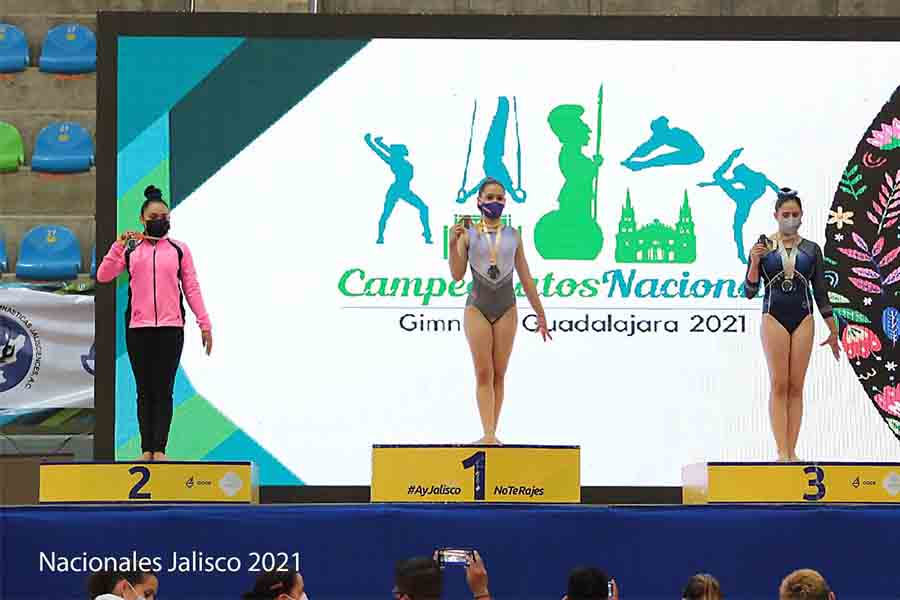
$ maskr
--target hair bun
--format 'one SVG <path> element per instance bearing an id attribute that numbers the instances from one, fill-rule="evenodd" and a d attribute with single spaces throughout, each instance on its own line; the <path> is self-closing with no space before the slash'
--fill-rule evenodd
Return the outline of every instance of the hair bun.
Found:
<path id="1" fill-rule="evenodd" d="M 782 187 L 778 193 L 778 196 L 789 198 L 794 198 L 799 195 L 797 191 L 791 188 L 787 187 Z"/>
<path id="2" fill-rule="evenodd" d="M 153 185 L 150 185 L 145 188 L 144 193 L 145 198 L 149 200 L 162 200 L 162 193 L 160 189 Z"/>

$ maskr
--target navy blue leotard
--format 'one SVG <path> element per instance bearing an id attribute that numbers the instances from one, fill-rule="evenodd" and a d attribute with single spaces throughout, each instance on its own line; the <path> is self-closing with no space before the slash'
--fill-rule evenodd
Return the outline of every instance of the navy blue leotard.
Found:
<path id="1" fill-rule="evenodd" d="M 790 251 L 796 253 L 793 287 L 789 292 L 783 290 L 782 285 L 785 278 L 782 257 L 778 251 L 770 251 L 761 258 L 759 264 L 759 280 L 754 285 L 745 278 L 744 287 L 746 297 L 752 299 L 758 294 L 761 283 L 765 283 L 763 302 L 763 313 L 773 316 L 789 333 L 793 333 L 804 319 L 812 313 L 813 298 L 823 318 L 827 319 L 832 316 L 832 308 L 828 299 L 824 276 L 824 258 L 820 247 L 812 241 L 801 239 L 799 245 Z M 747 275 L 750 268 L 748 263 Z"/>

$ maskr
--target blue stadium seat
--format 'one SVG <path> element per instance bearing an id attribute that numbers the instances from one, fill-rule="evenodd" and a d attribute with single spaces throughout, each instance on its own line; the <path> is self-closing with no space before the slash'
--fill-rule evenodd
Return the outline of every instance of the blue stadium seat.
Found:
<path id="1" fill-rule="evenodd" d="M 76 24 L 64 24 L 50 29 L 44 42 L 39 62 L 40 71 L 52 73 L 73 74 L 94 72 L 96 68 L 96 39 L 94 33 L 86 27 Z"/>
<path id="2" fill-rule="evenodd" d="M 91 263 L 91 278 L 96 279 L 96 273 L 97 269 L 96 260 L 96 245 L 92 248 Z"/>
<path id="3" fill-rule="evenodd" d="M 20 29 L 12 25 L 0 23 L 0 73 L 11 73 L 23 71 L 29 64 L 29 51 L 26 37 Z"/>
<path id="4" fill-rule="evenodd" d="M 23 279 L 45 281 L 72 280 L 76 278 L 81 266 L 80 247 L 78 239 L 73 232 L 64 226 L 52 225 L 42 225 L 34 228 L 27 232 L 21 242 L 16 271 L 17 278 Z"/>
<path id="5" fill-rule="evenodd" d="M 94 146 L 93 141 L 88 131 L 75 122 L 51 123 L 38 133 L 32 160 L 32 170 L 40 172 L 59 173 L 71 173 L 89 171 L 94 162 Z"/>

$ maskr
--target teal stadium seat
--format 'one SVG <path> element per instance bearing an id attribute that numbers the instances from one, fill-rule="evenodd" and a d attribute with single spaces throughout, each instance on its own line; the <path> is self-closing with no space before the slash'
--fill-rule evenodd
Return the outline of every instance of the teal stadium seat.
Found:
<path id="1" fill-rule="evenodd" d="M 94 144 L 89 132 L 77 123 L 71 122 L 51 123 L 40 131 L 37 137 L 31 163 L 32 170 L 39 172 L 56 173 L 72 173 L 89 171 L 94 162 Z"/>
<path id="2" fill-rule="evenodd" d="M 96 279 L 97 264 L 96 263 L 96 246 L 92 247 L 91 262 L 91 278 Z"/>
<path id="3" fill-rule="evenodd" d="M 78 239 L 70 229 L 57 225 L 40 225 L 28 231 L 22 239 L 16 269 L 16 277 L 24 280 L 55 281 L 76 279 L 81 266 L 80 247 Z"/>
<path id="4" fill-rule="evenodd" d="M 96 39 L 94 33 L 89 28 L 76 24 L 64 24 L 50 29 L 45 39 L 39 61 L 39 67 L 42 72 L 65 74 L 77 74 L 94 72 L 96 68 Z"/>
<path id="5" fill-rule="evenodd" d="M 29 64 L 29 51 L 26 37 L 20 29 L 12 25 L 0 23 L 0 73 L 12 73 L 24 71 Z"/>
<path id="6" fill-rule="evenodd" d="M 20 133 L 15 127 L 8 123 L 0 122 L 0 172 L 13 172 L 17 171 L 20 165 L 24 164 L 24 150 L 23 141 Z"/>
<path id="7" fill-rule="evenodd" d="M 6 273 L 8 269 L 8 258 L 6 250 L 6 241 L 2 235 L 0 235 L 0 273 Z"/>

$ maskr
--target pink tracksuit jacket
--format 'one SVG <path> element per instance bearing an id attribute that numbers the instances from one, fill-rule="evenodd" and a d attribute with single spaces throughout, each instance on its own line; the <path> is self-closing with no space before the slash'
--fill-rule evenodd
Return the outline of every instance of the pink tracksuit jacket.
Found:
<path id="1" fill-rule="evenodd" d="M 129 312 L 125 319 L 130 328 L 151 327 L 184 327 L 184 312 L 182 300 L 182 289 L 202 331 L 211 331 L 211 324 L 202 297 L 191 254 L 186 244 L 166 237 L 154 244 L 148 241 L 141 241 L 129 255 L 130 282 L 129 287 Z M 115 241 L 97 269 L 97 279 L 101 284 L 112 281 L 126 269 L 125 255 L 127 248 Z M 175 243 L 182 251 L 181 265 Z M 177 275 L 181 268 L 181 282 Z"/>

